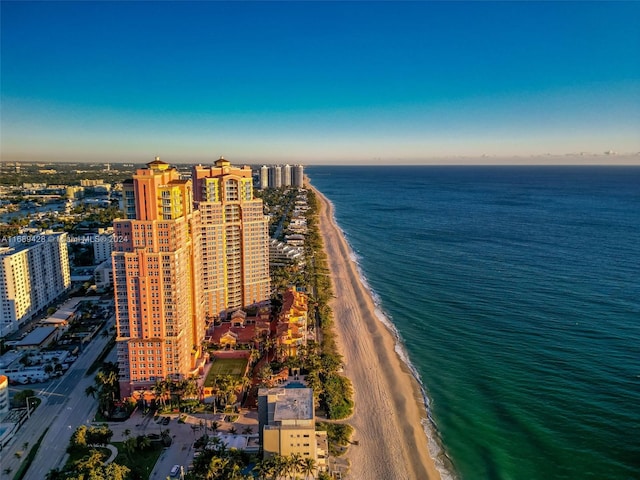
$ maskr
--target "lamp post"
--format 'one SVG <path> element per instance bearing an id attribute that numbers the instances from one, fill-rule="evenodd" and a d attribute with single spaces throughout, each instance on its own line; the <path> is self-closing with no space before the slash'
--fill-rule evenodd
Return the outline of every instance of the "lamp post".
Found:
<path id="1" fill-rule="evenodd" d="M 27 416 L 29 420 L 30 417 L 30 404 L 29 400 L 33 398 L 38 398 L 35 396 L 30 396 L 26 398 L 27 412 Z"/>

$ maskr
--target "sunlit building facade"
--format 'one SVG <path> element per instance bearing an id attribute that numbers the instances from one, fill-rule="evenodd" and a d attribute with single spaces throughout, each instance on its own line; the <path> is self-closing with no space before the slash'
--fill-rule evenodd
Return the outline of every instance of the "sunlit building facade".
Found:
<path id="1" fill-rule="evenodd" d="M 196 207 L 200 213 L 200 225 L 203 292 L 206 314 L 209 319 L 218 318 L 231 311 L 265 302 L 270 296 L 268 220 L 263 211 L 263 201 L 254 197 L 251 167 L 246 166 L 241 168 L 232 166 L 229 161 L 221 157 L 213 166 L 194 166 L 192 174 Z"/>
<path id="2" fill-rule="evenodd" d="M 133 200 L 127 211 L 127 219 L 114 221 L 114 238 L 112 258 L 117 327 L 117 341 L 121 396 L 128 397 L 135 390 L 143 390 L 150 387 L 159 379 L 170 377 L 176 379 L 184 378 L 197 371 L 202 359 L 201 345 L 205 329 L 204 303 L 201 280 L 200 215 L 193 207 L 192 181 L 182 179 L 178 171 L 157 158 L 144 169 L 138 169 L 131 182 L 123 185 L 124 198 Z"/>
<path id="3" fill-rule="evenodd" d="M 65 233 L 50 233 L 28 236 L 19 236 L 9 239 L 9 247 L 0 247 L 0 336 L 5 336 L 13 332 L 40 313 L 68 289 L 71 283 L 67 243 L 69 236 Z"/>

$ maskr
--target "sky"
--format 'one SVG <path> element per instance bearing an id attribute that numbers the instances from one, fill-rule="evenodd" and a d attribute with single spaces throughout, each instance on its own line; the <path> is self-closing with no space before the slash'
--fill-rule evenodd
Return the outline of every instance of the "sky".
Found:
<path id="1" fill-rule="evenodd" d="M 626 160 L 640 165 L 640 2 L 273 2 L 96 2 L 17 1 L 0 1 L 1 37 L 0 132 L 2 161 L 33 161 L 144 162 L 158 155 L 172 163 L 211 162 L 222 155 L 236 163 L 370 164 L 379 163 L 464 163 L 469 159 L 504 159 L 517 164 L 532 156 L 566 164 L 566 153 L 600 154 L 603 163 L 622 158 L 602 153 L 634 154 Z"/>

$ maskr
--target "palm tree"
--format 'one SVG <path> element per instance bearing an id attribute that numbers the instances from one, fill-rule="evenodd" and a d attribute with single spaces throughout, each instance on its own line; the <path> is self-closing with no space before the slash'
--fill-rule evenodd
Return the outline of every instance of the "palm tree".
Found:
<path id="1" fill-rule="evenodd" d="M 135 438 L 131 437 L 132 438 L 127 438 L 123 444 L 126 454 L 129 458 L 130 460 L 134 460 L 132 456 L 135 451 L 137 446 L 137 442 Z"/>
<path id="2" fill-rule="evenodd" d="M 143 436 L 138 436 L 136 440 L 137 442 L 137 449 L 141 451 L 143 451 L 147 449 L 151 446 L 151 440 L 145 435 Z"/>
<path id="3" fill-rule="evenodd" d="M 269 458 L 258 461 L 253 469 L 257 473 L 260 480 L 263 480 L 272 475 L 273 474 L 271 463 Z"/>
<path id="4" fill-rule="evenodd" d="M 237 433 L 237 429 L 233 426 L 228 429 L 229 434 L 236 435 Z"/>
<path id="5" fill-rule="evenodd" d="M 292 453 L 287 459 L 287 472 L 293 479 L 299 470 L 301 466 L 302 460 L 301 454 L 296 453 Z"/>
<path id="6" fill-rule="evenodd" d="M 85 390 L 85 392 L 86 396 L 90 396 L 95 399 L 96 393 L 98 393 L 98 389 L 93 385 L 89 385 Z"/>
<path id="7" fill-rule="evenodd" d="M 272 375 L 273 377 L 273 372 L 269 364 L 265 364 L 258 373 L 259 384 L 260 386 L 269 387 L 273 387 Z"/>
<path id="8" fill-rule="evenodd" d="M 288 462 L 286 458 L 279 455 L 276 455 L 272 457 L 273 463 L 273 475 L 277 480 L 281 476 L 286 472 Z"/>
<path id="9" fill-rule="evenodd" d="M 208 466 L 204 477 L 208 480 L 213 480 L 219 478 L 221 478 L 220 475 L 226 467 L 229 461 L 227 458 L 223 459 L 219 457 L 213 456 Z"/>
<path id="10" fill-rule="evenodd" d="M 154 394 L 156 399 L 159 400 L 163 408 L 167 407 L 166 406 L 166 396 L 168 389 L 166 380 L 162 379 L 158 379 L 152 388 Z"/>
<path id="11" fill-rule="evenodd" d="M 210 426 L 212 433 L 214 433 L 218 430 L 219 426 L 219 422 L 215 421 L 211 421 Z"/>
<path id="12" fill-rule="evenodd" d="M 119 383 L 117 367 L 110 362 L 106 362 L 101 369 L 95 376 L 95 380 L 99 394 L 99 400 L 101 409 L 108 415 L 111 411 L 115 403 L 115 399 L 119 392 Z"/>
<path id="13" fill-rule="evenodd" d="M 253 366 L 260 357 L 260 352 L 256 349 L 252 347 L 250 351 L 249 362 L 250 366 Z"/>
<path id="14" fill-rule="evenodd" d="M 289 346 L 285 344 L 279 344 L 276 349 L 276 354 L 278 362 L 282 362 L 285 357 L 288 356 L 289 352 Z"/>
<path id="15" fill-rule="evenodd" d="M 183 397 L 188 398 L 192 398 L 197 397 L 198 393 L 198 389 L 197 380 L 194 378 L 189 378 L 182 383 L 182 393 Z"/>
<path id="16" fill-rule="evenodd" d="M 302 458 L 301 473 L 305 474 L 305 479 L 309 477 L 310 475 L 314 480 L 315 478 L 316 463 L 313 458 Z"/>
<path id="17" fill-rule="evenodd" d="M 210 439 L 209 443 L 213 445 L 213 451 L 217 454 L 215 455 L 222 456 L 226 451 L 226 444 L 217 436 L 215 436 Z"/>
<path id="18" fill-rule="evenodd" d="M 252 434 L 253 432 L 253 428 L 250 426 L 246 426 L 242 431 L 243 434 L 248 435 Z"/>

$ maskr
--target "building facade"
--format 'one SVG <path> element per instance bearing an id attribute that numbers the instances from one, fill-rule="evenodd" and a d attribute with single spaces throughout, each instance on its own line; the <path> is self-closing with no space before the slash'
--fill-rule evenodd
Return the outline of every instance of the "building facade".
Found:
<path id="1" fill-rule="evenodd" d="M 158 379 L 168 378 L 181 379 L 195 373 L 202 361 L 202 342 L 205 330 L 204 302 L 201 281 L 200 215 L 193 207 L 192 181 L 181 178 L 177 170 L 157 158 L 144 169 L 138 169 L 131 182 L 123 186 L 127 219 L 114 221 L 114 239 L 112 256 L 114 291 L 116 310 L 118 356 L 121 396 L 128 397 L 135 390 L 149 389 Z M 126 203 L 126 199 L 133 200 L 133 208 Z"/>
<path id="2" fill-rule="evenodd" d="M 270 168 L 265 165 L 263 165 L 260 169 L 260 189 L 263 190 L 269 187 L 269 169 Z"/>
<path id="3" fill-rule="evenodd" d="M 227 312 L 262 303 L 270 298 L 268 218 L 263 213 L 263 201 L 254 197 L 251 167 L 246 166 L 241 168 L 232 166 L 230 162 L 221 157 L 212 167 L 197 166 L 193 167 L 194 196 L 201 220 L 200 227 L 203 282 L 203 295 L 207 317 L 211 319 L 225 316 Z"/>
<path id="4" fill-rule="evenodd" d="M 0 375 L 0 418 L 9 411 L 9 396 L 8 381 L 8 377 L 4 376 L 5 375 Z"/>
<path id="5" fill-rule="evenodd" d="M 94 264 L 100 264 L 106 260 L 110 260 L 111 256 L 113 240 L 113 228 L 107 229 L 100 229 L 98 234 L 93 237 Z"/>
<path id="6" fill-rule="evenodd" d="M 296 454 L 304 459 L 309 458 L 313 459 L 318 470 L 324 470 L 326 465 L 327 443 L 326 431 L 315 431 L 315 420 L 313 390 L 308 388 L 260 388 L 258 394 L 258 408 L 260 441 L 262 445 L 264 458 L 276 455 L 287 456 Z"/>
<path id="7" fill-rule="evenodd" d="M 281 173 L 282 177 L 282 182 L 281 182 L 283 187 L 288 187 L 292 185 L 292 169 L 290 165 L 287 164 L 282 167 Z"/>
<path id="8" fill-rule="evenodd" d="M 304 184 L 304 169 L 303 165 L 295 165 L 292 170 L 292 186 L 298 188 L 303 188 Z"/>
<path id="9" fill-rule="evenodd" d="M 51 233 L 39 235 L 14 237 L 9 240 L 9 247 L 0 248 L 0 336 L 4 336 L 15 331 L 26 322 L 42 311 L 68 289 L 71 283 L 66 233 Z"/>
<path id="10" fill-rule="evenodd" d="M 293 166 L 287 164 L 283 165 L 273 165 L 269 166 L 263 165 L 260 170 L 260 189 L 286 187 L 303 188 L 304 178 L 304 167 L 301 165 L 295 165 Z"/>

